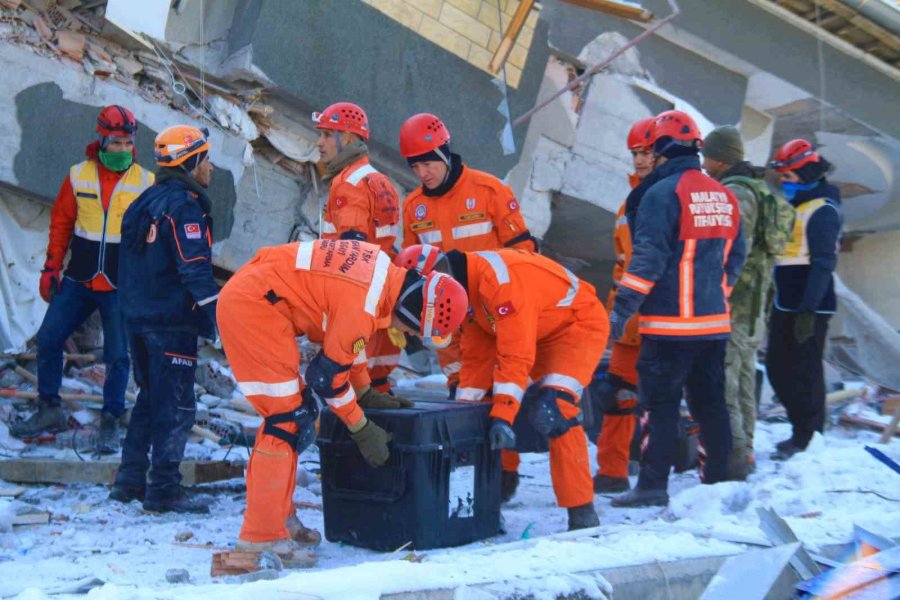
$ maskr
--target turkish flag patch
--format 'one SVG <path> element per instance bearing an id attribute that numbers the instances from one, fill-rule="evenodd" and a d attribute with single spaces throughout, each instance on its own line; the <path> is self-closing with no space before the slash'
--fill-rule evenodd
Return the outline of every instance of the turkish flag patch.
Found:
<path id="1" fill-rule="evenodd" d="M 188 223 L 184 225 L 185 235 L 187 239 L 201 239 L 202 237 L 201 228 L 199 223 Z"/>
<path id="2" fill-rule="evenodd" d="M 507 301 L 497 307 L 496 311 L 499 318 L 503 318 L 511 315 L 515 313 L 516 311 L 511 301 Z"/>

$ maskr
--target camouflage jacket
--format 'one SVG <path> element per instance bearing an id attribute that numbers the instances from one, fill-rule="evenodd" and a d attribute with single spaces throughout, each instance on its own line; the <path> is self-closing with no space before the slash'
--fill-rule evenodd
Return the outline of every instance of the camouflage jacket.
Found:
<path id="1" fill-rule="evenodd" d="M 748 253 L 741 275 L 733 290 L 730 303 L 732 326 L 735 333 L 751 342 L 759 343 L 765 330 L 764 320 L 767 313 L 767 298 L 772 279 L 772 271 L 775 258 L 784 248 L 793 228 L 794 210 L 781 198 L 774 196 L 762 178 L 763 170 L 752 166 L 746 161 L 733 166 L 723 174 L 720 181 L 734 193 L 738 200 L 745 243 Z"/>

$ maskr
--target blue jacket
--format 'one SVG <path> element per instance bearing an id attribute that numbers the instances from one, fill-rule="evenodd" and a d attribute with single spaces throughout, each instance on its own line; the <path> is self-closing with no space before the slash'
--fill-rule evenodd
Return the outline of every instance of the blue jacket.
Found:
<path id="1" fill-rule="evenodd" d="M 650 338 L 690 340 L 727 339 L 731 328 L 726 296 L 738 278 L 745 259 L 745 251 L 738 204 L 732 192 L 700 171 L 699 158 L 694 155 L 672 158 L 656 169 L 633 190 L 626 201 L 626 211 L 633 238 L 633 253 L 626 272 L 622 277 L 614 308 L 622 316 L 629 317 L 640 308 L 639 333 Z"/>
<path id="2" fill-rule="evenodd" d="M 817 186 L 809 190 L 799 191 L 791 201 L 797 212 L 793 237 L 782 255 L 776 258 L 774 277 L 776 288 L 775 309 L 787 312 L 805 312 L 832 313 L 836 312 L 836 299 L 834 290 L 833 273 L 837 265 L 842 220 L 840 190 L 822 178 Z"/>
<path id="3" fill-rule="evenodd" d="M 155 184 L 142 193 L 130 206 L 123 217 L 119 267 L 119 296 L 128 329 L 132 332 L 170 330 L 194 332 L 210 339 L 215 337 L 215 310 L 219 289 L 214 279 L 211 258 L 211 204 L 204 190 L 188 175 L 175 170 L 163 168 L 157 175 Z"/>

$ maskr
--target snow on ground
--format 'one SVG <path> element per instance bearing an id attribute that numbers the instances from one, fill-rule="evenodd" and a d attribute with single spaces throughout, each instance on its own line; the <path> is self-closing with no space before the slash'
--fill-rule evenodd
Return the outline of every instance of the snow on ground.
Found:
<path id="1" fill-rule="evenodd" d="M 106 500 L 107 488 L 93 485 L 31 486 L 18 500 L 0 499 L 0 597 L 37 600 L 93 577 L 107 583 L 89 594 L 98 600 L 208 598 L 211 592 L 223 600 L 257 597 L 262 594 L 294 598 L 377 599 L 379 594 L 425 588 L 457 587 L 457 599 L 478 598 L 483 593 L 469 586 L 498 581 L 491 589 L 535 593 L 542 598 L 581 588 L 600 598 L 605 582 L 582 573 L 606 567 L 737 553 L 747 548 L 734 541 L 766 543 L 758 526 L 757 507 L 770 507 L 777 511 L 811 550 L 850 540 L 854 523 L 882 535 L 900 537 L 900 491 L 896 474 L 864 451 L 864 445 L 877 443 L 875 433 L 835 429 L 815 439 L 810 449 L 783 464 L 767 460 L 775 442 L 788 436 L 789 425 L 761 423 L 757 435 L 758 471 L 747 482 L 700 486 L 695 471 L 671 476 L 669 508 L 612 509 L 608 497 L 596 497 L 604 534 L 596 538 L 577 540 L 539 539 L 566 529 L 566 512 L 554 505 L 547 455 L 523 455 L 522 480 L 517 496 L 503 508 L 507 533 L 462 548 L 415 552 L 416 563 L 407 551 L 385 554 L 324 541 L 321 547 L 319 564 L 316 570 L 296 572 L 274 581 L 238 584 L 212 581 L 209 574 L 212 553 L 232 545 L 239 530 L 244 502 L 243 481 L 237 480 L 199 486 L 213 501 L 212 516 L 145 515 L 136 501 L 127 506 Z M 321 505 L 321 485 L 315 476 L 319 454 L 313 448 L 303 454 L 295 500 L 310 505 Z M 24 505 L 53 513 L 50 525 L 10 527 L 12 515 Z M 306 507 L 299 511 L 305 525 L 322 529 L 322 511 Z M 165 578 L 168 569 L 188 569 L 192 583 L 170 585 Z M 191 444 L 191 455 L 222 457 L 224 450 Z M 900 445 L 880 446 L 894 459 L 900 458 Z M 188 532 L 192 534 L 185 542 L 175 540 Z"/>

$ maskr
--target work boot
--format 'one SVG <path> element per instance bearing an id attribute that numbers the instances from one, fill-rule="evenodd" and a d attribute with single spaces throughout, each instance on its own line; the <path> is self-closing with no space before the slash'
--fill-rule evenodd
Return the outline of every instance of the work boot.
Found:
<path id="1" fill-rule="evenodd" d="M 741 450 L 734 450 L 729 456 L 726 479 L 729 481 L 745 481 L 749 475 L 750 464 L 747 458 L 745 451 Z"/>
<path id="2" fill-rule="evenodd" d="M 600 526 L 600 520 L 592 502 L 583 505 L 568 508 L 568 530 L 570 531 Z"/>
<path id="3" fill-rule="evenodd" d="M 658 506 L 667 506 L 669 498 L 666 490 L 647 490 L 636 487 L 628 492 L 619 496 L 615 497 L 611 500 L 611 505 L 615 507 L 630 508 Z"/>
<path id="4" fill-rule="evenodd" d="M 319 556 L 310 548 L 302 546 L 290 538 L 263 542 L 251 542 L 239 539 L 234 549 L 246 552 L 262 552 L 266 551 L 275 553 L 282 561 L 285 568 L 310 568 L 316 565 Z"/>
<path id="5" fill-rule="evenodd" d="M 10 426 L 10 432 L 12 436 L 19 438 L 31 438 L 36 437 L 42 433 L 56 433 L 68 430 L 68 420 L 61 406 L 52 406 L 42 402 L 38 404 L 38 411 L 25 421 L 20 421 Z"/>
<path id="6" fill-rule="evenodd" d="M 757 471 L 757 466 L 755 456 L 752 452 L 748 454 L 748 474 L 755 474 Z"/>
<path id="7" fill-rule="evenodd" d="M 286 527 L 290 535 L 292 540 L 301 546 L 308 547 L 317 547 L 321 542 L 321 534 L 316 530 L 304 526 L 296 514 L 292 513 L 288 518 L 286 522 Z"/>
<path id="8" fill-rule="evenodd" d="M 792 440 L 787 440 L 780 442 L 776 445 L 776 451 L 770 455 L 770 459 L 777 461 L 784 461 L 789 459 L 796 454 L 805 450 L 805 448 L 798 445 Z"/>
<path id="9" fill-rule="evenodd" d="M 189 497 L 183 488 L 179 486 L 175 495 L 164 497 L 156 497 L 148 496 L 143 502 L 143 511 L 150 513 L 163 513 L 167 512 L 201 514 L 206 514 L 210 513 L 208 500 L 204 498 L 193 498 Z"/>
<path id="10" fill-rule="evenodd" d="M 501 471 L 501 503 L 504 503 L 508 501 L 515 495 L 519 482 L 519 476 L 518 472 L 510 471 Z"/>
<path id="11" fill-rule="evenodd" d="M 594 493 L 615 493 L 626 492 L 631 489 L 630 483 L 628 477 L 616 477 L 604 475 L 598 473 L 593 479 Z"/>
<path id="12" fill-rule="evenodd" d="M 143 502 L 145 496 L 145 487 L 135 487 L 118 485 L 114 485 L 111 490 L 108 499 L 123 503 L 128 503 L 135 499 Z"/>
<path id="13" fill-rule="evenodd" d="M 120 444 L 120 433 L 118 423 L 118 418 L 104 411 L 101 415 L 99 427 L 95 439 L 95 451 L 99 454 L 114 454 L 118 451 Z"/>

